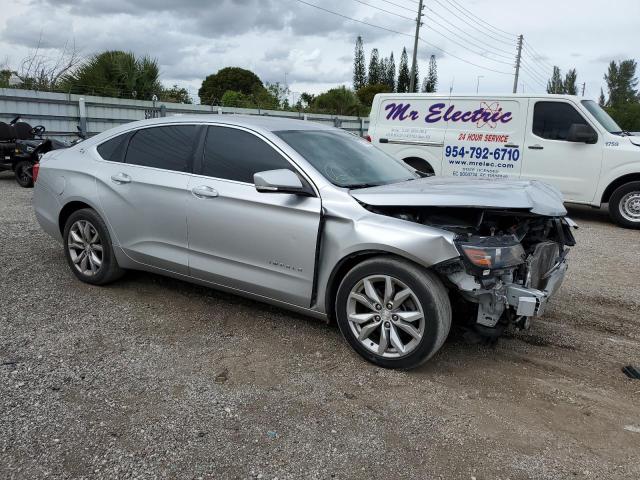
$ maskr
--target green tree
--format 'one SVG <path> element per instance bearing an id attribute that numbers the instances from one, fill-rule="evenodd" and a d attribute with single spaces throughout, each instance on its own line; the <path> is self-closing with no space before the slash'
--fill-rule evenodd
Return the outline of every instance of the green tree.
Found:
<path id="1" fill-rule="evenodd" d="M 638 92 L 636 88 L 638 84 L 638 80 L 636 77 L 636 62 L 633 60 L 625 60 L 618 63 L 614 61 L 610 62 L 607 72 L 604 77 L 607 85 L 609 96 L 607 103 L 608 106 L 616 106 L 628 103 L 638 102 Z"/>
<path id="2" fill-rule="evenodd" d="M 388 93 L 392 91 L 387 84 L 378 84 L 376 85 L 367 85 L 358 90 L 356 94 L 362 105 L 367 107 L 371 107 L 374 98 L 376 94 L 381 93 Z"/>
<path id="3" fill-rule="evenodd" d="M 428 72 L 427 76 L 424 79 L 422 87 L 422 92 L 432 93 L 437 91 L 437 86 L 438 82 L 437 75 L 437 65 L 435 55 L 431 55 L 429 63 Z"/>
<path id="4" fill-rule="evenodd" d="M 403 48 L 400 60 L 397 84 L 397 93 L 405 93 L 409 91 L 410 79 L 410 73 L 408 65 L 408 58 L 406 48 Z"/>
<path id="5" fill-rule="evenodd" d="M 380 83 L 379 54 L 378 49 L 374 48 L 371 53 L 370 61 L 368 71 L 368 75 L 367 84 L 372 85 Z"/>
<path id="6" fill-rule="evenodd" d="M 263 83 L 256 74 L 248 70 L 237 67 L 226 67 L 211 75 L 207 76 L 198 92 L 202 104 L 212 105 L 220 102 L 222 97 L 227 90 L 237 91 L 247 95 L 252 95 L 260 88 L 264 88 Z"/>
<path id="7" fill-rule="evenodd" d="M 363 46 L 363 41 L 361 36 L 358 36 L 356 41 L 354 57 L 353 85 L 354 90 L 357 90 L 363 87 L 367 83 L 366 72 L 365 58 Z"/>
<path id="8" fill-rule="evenodd" d="M 185 88 L 179 88 L 175 83 L 171 88 L 162 90 L 159 96 L 160 100 L 168 102 L 187 104 L 192 104 L 193 102 L 188 92 Z"/>
<path id="9" fill-rule="evenodd" d="M 419 69 L 419 65 L 416 61 L 414 76 L 414 89 L 413 93 L 420 91 Z"/>
<path id="10" fill-rule="evenodd" d="M 547 82 L 547 93 L 552 94 L 565 94 L 564 84 L 559 67 L 555 66 L 554 65 L 551 79 Z"/>
<path id="11" fill-rule="evenodd" d="M 565 76 L 565 81 L 564 79 L 563 85 L 564 93 L 571 95 L 578 95 L 577 77 L 577 73 L 575 68 L 568 70 Z"/>
<path id="12" fill-rule="evenodd" d="M 389 87 L 389 91 L 391 92 L 395 91 L 396 77 L 396 69 L 394 55 L 392 51 L 386 63 L 386 68 L 384 76 L 384 83 Z"/>
<path id="13" fill-rule="evenodd" d="M 221 106 L 239 108 L 256 108 L 255 104 L 253 100 L 250 95 L 247 95 L 241 92 L 231 90 L 227 90 L 222 96 L 220 102 Z"/>
<path id="14" fill-rule="evenodd" d="M 131 52 L 117 51 L 107 51 L 91 57 L 74 71 L 64 76 L 61 81 L 61 88 L 72 93 L 143 99 L 151 99 L 153 95 L 161 95 L 163 88 L 159 81 L 159 68 L 156 60 L 147 56 L 137 57 Z"/>
<path id="15" fill-rule="evenodd" d="M 0 88 L 8 88 L 9 86 L 9 80 L 11 77 L 13 73 L 10 69 L 3 69 L 1 70 L 0 71 Z"/>
<path id="16" fill-rule="evenodd" d="M 600 93 L 599 97 L 598 102 L 601 107 L 604 107 L 606 103 L 606 101 L 604 93 L 602 87 Z"/>
<path id="17" fill-rule="evenodd" d="M 623 130 L 632 131 L 640 131 L 640 103 L 626 103 L 605 108 L 610 115 L 618 124 Z"/>
<path id="18" fill-rule="evenodd" d="M 365 110 L 360 103 L 358 98 L 355 93 L 343 86 L 337 88 L 331 89 L 315 97 L 312 107 L 313 111 L 324 113 L 342 115 L 358 115 Z"/>

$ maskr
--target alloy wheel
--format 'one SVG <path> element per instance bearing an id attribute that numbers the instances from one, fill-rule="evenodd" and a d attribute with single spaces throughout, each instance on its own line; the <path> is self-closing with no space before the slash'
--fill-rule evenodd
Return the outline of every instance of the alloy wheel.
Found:
<path id="1" fill-rule="evenodd" d="M 68 240 L 68 248 L 71 260 L 75 268 L 84 275 L 89 276 L 95 276 L 100 270 L 103 263 L 103 247 L 100 236 L 98 232 L 92 223 L 86 220 L 79 220 L 74 222 L 69 231 Z"/>
<path id="2" fill-rule="evenodd" d="M 395 278 L 388 275 L 371 275 L 361 280 L 351 289 L 347 304 L 347 317 L 352 333 L 365 348 L 377 355 L 387 358 L 398 358 L 408 355 L 419 346 L 425 332 L 425 321 L 423 309 L 416 295 L 407 285 Z"/>

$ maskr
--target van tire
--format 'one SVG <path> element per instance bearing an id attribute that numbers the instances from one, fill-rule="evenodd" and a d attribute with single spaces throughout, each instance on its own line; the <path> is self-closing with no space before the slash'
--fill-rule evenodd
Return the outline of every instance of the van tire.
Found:
<path id="1" fill-rule="evenodd" d="M 422 158 L 418 157 L 410 157 L 403 159 L 403 162 L 412 168 L 428 175 L 435 175 L 435 171 L 430 163 Z"/>
<path id="2" fill-rule="evenodd" d="M 338 289 L 335 307 L 337 322 L 343 336 L 354 350 L 365 359 L 383 368 L 398 369 L 409 369 L 417 367 L 431 358 L 442 346 L 450 331 L 452 318 L 451 304 L 445 287 L 436 274 L 406 260 L 388 256 L 370 258 L 352 268 L 345 276 Z M 369 279 L 373 282 L 379 281 L 375 288 L 382 303 L 386 290 L 385 280 L 375 280 L 391 277 L 395 283 L 392 290 L 391 303 L 375 305 L 379 312 L 378 318 L 371 319 L 356 325 L 348 319 L 354 314 L 352 294 L 359 291 L 364 281 Z M 388 328 L 387 338 L 393 338 L 392 330 L 403 339 L 407 352 L 400 356 L 394 346 L 381 355 L 378 349 L 382 340 L 381 328 Z M 402 332 L 397 323 L 405 323 L 402 314 L 408 314 L 419 309 L 423 312 L 422 320 L 409 320 L 416 330 L 423 332 L 419 340 L 413 340 Z M 398 305 L 393 305 L 399 292 L 409 289 L 413 295 L 406 300 L 398 300 Z M 362 333 L 366 326 L 376 328 L 366 337 L 359 339 L 358 333 Z M 393 346 L 393 339 L 388 344 Z M 372 327 L 375 322 L 378 326 Z M 369 294 L 364 295 L 370 299 Z"/>
<path id="3" fill-rule="evenodd" d="M 612 194 L 609 201 L 609 214 L 612 220 L 617 224 L 625 228 L 636 229 L 640 229 L 640 181 L 635 181 L 623 185 L 617 188 Z"/>

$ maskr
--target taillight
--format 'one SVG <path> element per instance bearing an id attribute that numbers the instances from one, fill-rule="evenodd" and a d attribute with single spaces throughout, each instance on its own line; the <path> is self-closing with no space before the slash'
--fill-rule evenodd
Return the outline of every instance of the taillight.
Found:
<path id="1" fill-rule="evenodd" d="M 368 142 L 372 142 L 372 139 L 370 135 L 366 135 L 365 138 Z"/>
<path id="2" fill-rule="evenodd" d="M 32 177 L 34 184 L 36 181 L 38 176 L 39 170 L 39 163 L 35 163 L 32 168 Z"/>

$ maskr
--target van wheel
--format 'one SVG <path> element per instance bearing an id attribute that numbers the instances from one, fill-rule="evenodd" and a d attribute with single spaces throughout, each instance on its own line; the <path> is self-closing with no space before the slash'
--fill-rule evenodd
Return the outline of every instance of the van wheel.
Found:
<path id="1" fill-rule="evenodd" d="M 402 160 L 412 168 L 418 171 L 427 175 L 435 175 L 434 170 L 431 164 L 427 161 L 421 158 L 417 157 L 410 157 Z"/>
<path id="2" fill-rule="evenodd" d="M 33 187 L 33 178 L 32 174 L 33 162 L 26 160 L 22 160 L 16 164 L 14 171 L 15 176 L 17 183 L 21 186 L 25 188 L 29 188 Z"/>
<path id="3" fill-rule="evenodd" d="M 335 306 L 337 322 L 342 334 L 355 351 L 368 361 L 385 368 L 414 368 L 426 361 L 440 349 L 449 332 L 451 324 L 451 306 L 445 287 L 436 275 L 405 260 L 385 257 L 376 257 L 358 264 L 346 275 L 339 287 Z"/>
<path id="4" fill-rule="evenodd" d="M 609 205 L 609 213 L 613 221 L 622 227 L 634 229 L 640 229 L 640 182 L 631 182 L 621 186 L 614 191 L 610 198 Z"/>
<path id="5" fill-rule="evenodd" d="M 63 237 L 64 241 L 65 255 L 70 268 L 77 278 L 83 282 L 95 285 L 103 285 L 111 282 L 121 277 L 124 272 L 119 266 L 115 257 L 109 233 L 103 220 L 93 209 L 85 208 L 72 213 L 66 221 Z"/>

